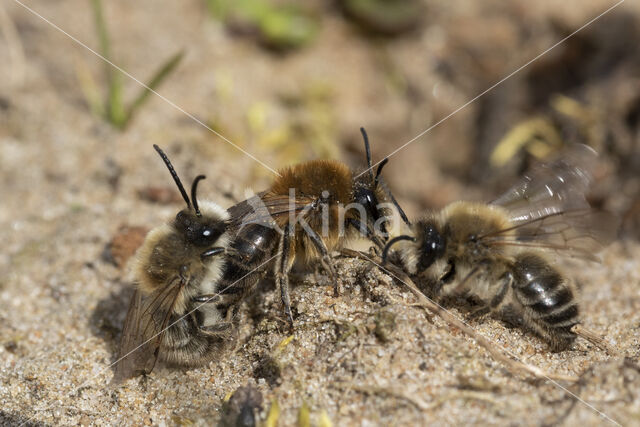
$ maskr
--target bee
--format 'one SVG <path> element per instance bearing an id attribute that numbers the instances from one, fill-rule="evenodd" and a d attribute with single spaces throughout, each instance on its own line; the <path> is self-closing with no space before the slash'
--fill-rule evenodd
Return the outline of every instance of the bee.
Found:
<path id="1" fill-rule="evenodd" d="M 387 160 L 381 162 L 374 176 L 372 168 L 370 147 L 366 131 L 361 127 L 367 159 L 367 171 L 358 177 L 343 163 L 333 160 L 314 160 L 283 169 L 270 188 L 228 209 L 234 237 L 229 248 L 225 273 L 219 285 L 222 295 L 237 298 L 228 300 L 231 306 L 253 289 L 260 279 L 271 271 L 280 290 L 285 314 L 292 328 L 293 320 L 290 304 L 288 276 L 295 260 L 305 264 L 318 260 L 329 274 L 334 286 L 334 292 L 337 296 L 340 292 L 330 253 L 361 235 L 375 243 L 381 250 L 385 243 L 387 214 L 391 209 L 384 204 L 397 203 L 382 181 L 381 172 Z"/>
<path id="2" fill-rule="evenodd" d="M 232 320 L 240 302 L 272 268 L 279 287 L 286 315 L 293 326 L 288 289 L 288 275 L 295 259 L 305 262 L 319 259 L 337 283 L 329 253 L 360 233 L 382 247 L 385 227 L 387 209 L 379 201 L 387 197 L 397 204 L 382 182 L 380 174 L 386 161 L 381 162 L 374 176 L 371 170 L 371 153 L 366 132 L 361 128 L 364 137 L 369 174 L 359 180 L 345 164 L 330 160 L 315 160 L 284 169 L 269 189 L 231 207 L 226 211 L 214 203 L 197 201 L 196 192 L 198 182 L 205 177 L 200 174 L 193 182 L 190 200 L 170 161 L 160 148 L 154 145 L 169 170 L 187 205 L 172 222 L 151 230 L 138 252 L 135 272 L 139 285 L 132 298 L 124 325 L 120 351 L 113 382 L 117 384 L 127 378 L 152 371 L 158 357 L 172 364 L 195 366 L 205 364 L 214 358 L 231 338 L 234 331 Z"/>
<path id="3" fill-rule="evenodd" d="M 390 239 L 383 250 L 383 262 L 392 259 L 423 285 L 426 293 L 436 297 L 465 296 L 480 304 L 469 316 L 475 318 L 491 313 L 522 326 L 538 335 L 554 351 L 566 350 L 577 336 L 571 328 L 580 322 L 580 311 L 573 282 L 562 273 L 559 255 L 597 261 L 595 254 L 615 237 L 618 221 L 611 214 L 591 210 L 585 196 L 592 179 L 591 173 L 597 157 L 595 151 L 585 145 L 577 145 L 558 160 L 539 166 L 502 196 L 488 204 L 461 201 L 450 204 L 438 212 L 429 212 L 413 224 L 405 224 L 406 232 Z"/>
<path id="4" fill-rule="evenodd" d="M 166 154 L 157 145 L 153 145 L 169 170 L 187 206 L 177 214 L 174 220 L 150 231 L 137 253 L 134 270 L 138 286 L 132 297 L 124 324 L 119 354 L 112 383 L 117 384 L 130 377 L 151 372 L 159 356 L 168 363 L 189 366 L 201 365 L 211 360 L 230 338 L 232 328 L 230 322 L 221 315 L 221 310 L 216 307 L 217 299 L 212 297 L 224 273 L 225 261 L 224 253 L 231 240 L 229 229 L 230 215 L 226 210 L 211 202 L 197 200 L 197 185 L 205 176 L 199 175 L 193 181 L 190 199 Z"/>

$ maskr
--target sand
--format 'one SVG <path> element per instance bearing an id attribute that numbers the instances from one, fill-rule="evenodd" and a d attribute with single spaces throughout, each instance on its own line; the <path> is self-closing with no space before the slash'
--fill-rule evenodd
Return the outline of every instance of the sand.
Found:
<path id="1" fill-rule="evenodd" d="M 160 99 L 151 99 L 125 133 L 114 129 L 88 112 L 76 79 L 77 69 L 84 66 L 97 75 L 103 67 L 97 58 L 13 2 L 1 4 L 17 30 L 18 46 L 0 40 L 0 56 L 12 66 L 0 69 L 0 419 L 2 425 L 208 425 L 220 421 L 229 395 L 244 386 L 251 387 L 231 398 L 230 408 L 242 407 L 241 394 L 260 404 L 256 415 L 264 420 L 277 401 L 280 425 L 294 425 L 308 414 L 312 425 L 415 425 L 419 424 L 550 425 L 634 424 L 640 420 L 640 264 L 640 242 L 622 237 L 601 253 L 603 263 L 567 262 L 563 269 L 579 284 L 584 326 L 604 336 L 620 354 L 614 357 L 580 338 L 570 350 L 552 354 L 538 338 L 490 317 L 469 322 L 477 332 L 516 357 L 547 372 L 579 377 L 576 384 L 513 374 L 471 338 L 415 305 L 417 299 L 392 277 L 362 260 L 339 259 L 336 266 L 345 291 L 336 298 L 324 271 L 309 269 L 291 281 L 296 327 L 292 336 L 286 326 L 276 289 L 266 281 L 239 312 L 240 334 L 220 359 L 198 369 L 180 369 L 159 365 L 147 378 L 135 378 L 116 390 L 109 388 L 122 325 L 132 290 L 131 265 L 114 266 L 103 253 L 122 225 L 154 227 L 171 218 L 181 206 L 180 199 L 160 205 L 138 195 L 148 187 L 171 188 L 173 183 L 151 146 L 155 142 L 166 149 L 186 181 L 203 172 L 209 177 L 201 184 L 202 196 L 230 206 L 226 192 L 242 199 L 244 188 L 265 189 L 271 173 Z M 164 3 L 143 0 L 133 7 L 122 1 L 106 7 L 118 61 L 135 76 L 149 77 L 156 65 L 184 46 L 188 52 L 177 73 L 160 88 L 163 95 L 204 122 L 220 124 L 219 131 L 267 164 L 277 167 L 319 155 L 306 141 L 275 149 L 257 137 L 285 123 L 291 112 L 274 100 L 331 84 L 329 102 L 318 107 L 330 124 L 336 145 L 325 149 L 354 167 L 363 164 L 358 126 L 368 126 L 377 159 L 471 97 L 476 86 L 453 88 L 440 81 L 439 98 L 408 101 L 394 90 L 394 73 L 401 69 L 401 83 L 435 88 L 437 55 L 445 56 L 443 39 L 454 24 L 477 14 L 498 34 L 506 15 L 481 13 L 467 2 L 452 2 L 451 9 L 432 6 L 431 22 L 442 21 L 424 33 L 373 47 L 334 10 L 327 10 L 321 37 L 309 48 L 287 56 L 267 52 L 249 39 L 235 36 L 210 19 L 200 2 Z M 455 136 L 468 131 L 474 116 L 467 109 L 429 136 L 433 144 L 417 144 L 391 160 L 389 182 L 413 216 L 427 205 L 436 206 L 461 197 L 490 198 L 492 190 L 466 185 L 455 172 L 465 163 L 450 154 L 470 143 Z M 93 48 L 97 45 L 87 1 L 32 1 L 27 4 Z M 560 16 L 577 26 L 608 4 L 594 1 L 575 10 L 548 2 L 521 14 L 539 17 Z M 541 35 L 537 43 L 523 47 L 514 66 L 542 51 L 553 40 Z M 136 92 L 135 82 L 126 81 L 127 96 Z M 473 79 L 472 67 L 455 71 Z M 513 26 L 505 26 L 503 38 L 513 37 Z M 13 56 L 5 47 L 17 48 L 25 56 Z M 463 319 L 466 311 L 451 307 L 452 313 Z M 489 65 L 502 62 L 498 50 Z M 507 74 L 503 64 L 491 74 Z M 444 169 L 433 166 L 448 160 Z"/>

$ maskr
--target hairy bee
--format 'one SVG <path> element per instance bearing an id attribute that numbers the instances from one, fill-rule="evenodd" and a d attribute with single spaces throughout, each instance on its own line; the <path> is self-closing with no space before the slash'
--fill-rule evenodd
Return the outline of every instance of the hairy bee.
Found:
<path id="1" fill-rule="evenodd" d="M 594 254 L 615 237 L 617 220 L 608 213 L 592 211 L 584 196 L 592 179 L 591 170 L 598 155 L 584 144 L 575 147 L 561 159 L 540 166 L 502 196 L 488 204 L 465 202 L 452 203 L 438 212 L 430 212 L 413 224 L 407 224 L 406 234 L 398 235 L 389 240 L 383 252 L 383 260 L 394 258 L 434 296 L 467 296 L 479 303 L 479 308 L 472 313 L 472 318 L 493 312 L 519 324 L 539 335 L 555 352 L 569 348 L 576 336 L 571 327 L 579 322 L 580 311 L 573 284 L 561 271 L 559 260 L 550 256 L 554 254 L 591 260 L 598 260 Z M 390 253 L 392 246 L 398 250 Z"/>
<path id="2" fill-rule="evenodd" d="M 230 297 L 234 295 L 239 299 L 253 288 L 263 276 L 272 271 L 280 291 L 285 313 L 292 326 L 293 318 L 290 306 L 288 275 L 296 259 L 304 263 L 319 260 L 333 280 L 335 294 L 339 291 L 330 253 L 354 238 L 364 236 L 382 248 L 384 243 L 387 206 L 380 202 L 391 203 L 395 201 L 382 182 L 380 174 L 386 160 L 380 163 L 375 175 L 371 169 L 371 153 L 366 132 L 361 128 L 366 150 L 368 173 L 358 178 L 345 164 L 332 160 L 315 160 L 283 169 L 270 188 L 228 209 L 234 237 L 229 248 L 225 273 L 219 285 L 220 294 Z"/>
<path id="3" fill-rule="evenodd" d="M 181 210 L 172 222 L 159 226 L 151 231 L 138 251 L 135 267 L 137 287 L 132 297 L 124 325 L 113 383 L 117 384 L 127 378 L 152 371 L 158 357 L 172 364 L 194 366 L 209 362 L 224 345 L 231 333 L 231 325 L 222 315 L 216 304 L 219 300 L 211 297 L 224 273 L 225 261 L 224 253 L 232 237 L 228 229 L 230 217 L 225 210 L 212 202 L 198 201 L 196 195 L 198 182 L 206 177 L 202 175 L 196 177 L 192 185 L 190 200 L 170 161 L 160 148 L 154 145 L 169 170 L 187 205 L 186 209 Z"/>
<path id="4" fill-rule="evenodd" d="M 272 269 L 281 292 L 285 313 L 293 324 L 288 291 L 288 274 L 296 258 L 306 263 L 319 258 L 337 284 L 330 256 L 331 251 L 339 248 L 350 239 L 359 235 L 365 236 L 382 248 L 385 231 L 386 209 L 379 201 L 388 197 L 395 204 L 395 200 L 381 181 L 380 173 L 386 161 L 380 163 L 375 176 L 371 170 L 371 154 L 366 134 L 363 128 L 369 173 L 359 180 L 348 167 L 338 161 L 322 160 L 312 161 L 284 169 L 269 189 L 231 207 L 226 211 L 211 202 L 198 202 L 196 196 L 197 183 L 205 176 L 197 176 L 193 183 L 190 200 L 168 158 L 158 147 L 154 146 L 166 163 L 188 207 L 179 212 L 174 221 L 152 230 L 138 252 L 136 275 L 139 285 L 132 298 L 125 322 L 119 357 L 114 378 L 115 384 L 134 375 L 151 372 L 158 357 L 170 363 L 191 366 L 201 365 L 213 359 L 233 333 L 231 318 L 241 299 Z"/>

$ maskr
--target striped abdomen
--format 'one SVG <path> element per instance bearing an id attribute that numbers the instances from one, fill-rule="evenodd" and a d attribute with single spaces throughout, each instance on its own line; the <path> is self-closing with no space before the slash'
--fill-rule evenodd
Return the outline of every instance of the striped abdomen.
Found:
<path id="1" fill-rule="evenodd" d="M 230 245 L 230 254 L 226 259 L 225 273 L 217 286 L 217 290 L 220 294 L 230 296 L 234 295 L 239 300 L 254 287 L 271 264 L 266 262 L 273 256 L 276 249 L 279 235 L 277 230 L 257 224 L 249 224 L 239 231 Z M 233 304 L 230 299 L 226 300 Z"/>
<path id="2" fill-rule="evenodd" d="M 514 293 L 516 298 L 524 308 L 524 321 L 532 328 L 547 342 L 554 351 L 562 351 L 572 344 L 576 336 L 570 329 L 579 322 L 579 309 L 572 290 L 566 278 L 550 265 L 545 259 L 534 253 L 524 253 L 517 256 L 514 265 Z"/>
<path id="3" fill-rule="evenodd" d="M 169 320 L 169 327 L 163 332 L 160 350 L 160 356 L 166 363 L 185 366 L 201 366 L 212 360 L 224 347 L 233 335 L 234 331 L 230 324 L 222 322 L 213 326 L 201 326 L 204 320 L 202 312 L 189 307 L 191 314 L 183 316 L 172 315 Z"/>

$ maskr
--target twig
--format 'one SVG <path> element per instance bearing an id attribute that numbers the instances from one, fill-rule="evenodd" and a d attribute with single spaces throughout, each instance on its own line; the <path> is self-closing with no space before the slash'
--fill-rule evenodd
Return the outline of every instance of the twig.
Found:
<path id="1" fill-rule="evenodd" d="M 615 357 L 619 357 L 621 356 L 620 352 L 613 348 L 605 339 L 594 332 L 590 330 L 579 324 L 572 326 L 571 330 L 572 332 L 590 342 L 601 349 L 607 352 L 610 356 Z"/>
<path id="2" fill-rule="evenodd" d="M 336 383 L 337 386 L 347 390 L 351 390 L 368 395 L 384 395 L 389 396 L 407 401 L 418 409 L 425 412 L 433 410 L 437 408 L 447 401 L 456 399 L 479 400 L 487 402 L 496 405 L 500 403 L 491 397 L 488 393 L 468 390 L 453 392 L 438 398 L 433 403 L 429 404 L 419 399 L 410 396 L 406 393 L 393 387 L 384 387 L 372 385 L 356 385 L 348 383 Z"/>
<path id="3" fill-rule="evenodd" d="M 351 390 L 365 394 L 372 395 L 386 395 L 405 400 L 417 408 L 422 411 L 427 411 L 432 408 L 426 403 L 416 398 L 408 396 L 407 394 L 400 390 L 389 387 L 383 387 L 371 385 L 357 385 L 345 382 L 336 382 L 334 385 L 344 390 Z"/>
<path id="4" fill-rule="evenodd" d="M 411 291 L 418 299 L 422 307 L 437 315 L 447 323 L 452 326 L 457 328 L 466 334 L 487 350 L 496 360 L 506 365 L 508 369 L 515 373 L 524 373 L 534 375 L 535 377 L 556 380 L 574 382 L 579 379 L 574 376 L 563 375 L 547 373 L 535 366 L 524 363 L 519 360 L 513 355 L 507 354 L 506 350 L 489 341 L 470 327 L 439 305 L 427 297 L 419 290 L 415 284 L 402 270 L 390 265 L 383 267 L 379 262 L 375 261 L 365 254 L 356 251 L 346 250 L 345 252 L 355 257 L 367 260 L 375 264 L 380 268 L 393 276 Z"/>
<path id="5" fill-rule="evenodd" d="M 438 407 L 450 400 L 458 399 L 473 400 L 479 400 L 490 403 L 497 406 L 499 402 L 492 398 L 489 393 L 477 391 L 469 390 L 460 391 L 452 392 L 439 398 L 433 403 L 429 407 L 430 410 L 436 409 Z"/>
<path id="6" fill-rule="evenodd" d="M 410 289 L 423 305 L 423 307 L 436 314 L 451 326 L 456 327 L 472 338 L 483 347 L 497 360 L 503 363 L 512 370 L 516 372 L 523 372 L 531 374 L 537 377 L 576 382 L 578 377 L 548 373 L 535 366 L 524 363 L 507 354 L 493 343 L 488 340 L 447 311 L 426 297 L 416 286 L 408 277 L 399 279 L 404 285 Z"/>

